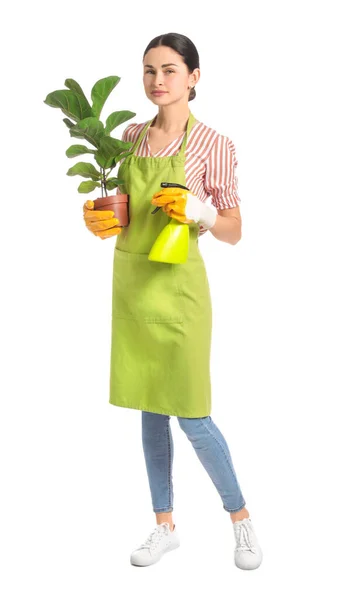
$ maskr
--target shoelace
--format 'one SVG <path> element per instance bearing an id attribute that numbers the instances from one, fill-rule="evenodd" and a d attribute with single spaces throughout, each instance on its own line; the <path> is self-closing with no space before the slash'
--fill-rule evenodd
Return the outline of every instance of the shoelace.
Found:
<path id="1" fill-rule="evenodd" d="M 159 542 L 164 535 L 168 535 L 169 525 L 164 523 L 163 526 L 160 525 L 155 528 L 153 532 L 149 535 L 145 542 L 139 547 L 139 549 L 143 549 L 145 548 L 149 549 L 153 549 Z"/>
<path id="2" fill-rule="evenodd" d="M 256 552 L 254 544 L 252 540 L 252 533 L 250 525 L 244 522 L 240 521 L 241 522 L 235 521 L 236 525 L 235 529 L 236 533 L 236 551 L 242 550 L 246 550 L 250 551 L 254 553 Z"/>

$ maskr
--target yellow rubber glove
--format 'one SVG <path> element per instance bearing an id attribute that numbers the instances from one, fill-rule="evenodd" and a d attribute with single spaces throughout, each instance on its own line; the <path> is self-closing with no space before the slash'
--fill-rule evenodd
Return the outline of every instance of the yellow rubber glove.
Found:
<path id="1" fill-rule="evenodd" d="M 186 218 L 186 208 L 188 191 L 177 187 L 168 187 L 154 194 L 151 201 L 151 204 L 162 207 L 163 211 L 171 217 L 183 223 L 190 223 L 193 221 Z"/>
<path id="2" fill-rule="evenodd" d="M 106 211 L 98 210 L 93 210 L 94 204 L 93 200 L 87 200 L 83 206 L 83 215 L 86 226 L 93 234 L 103 239 L 120 234 L 122 227 L 117 226 L 120 220 L 114 217 L 114 212 L 110 210 Z"/>
<path id="3" fill-rule="evenodd" d="M 183 223 L 190 223 L 194 222 L 202 225 L 206 228 L 210 228 L 215 224 L 216 216 L 216 211 L 207 205 L 194 194 L 188 190 L 177 187 L 167 187 L 160 191 L 154 194 L 150 203 L 156 206 L 160 206 L 169 216 Z"/>

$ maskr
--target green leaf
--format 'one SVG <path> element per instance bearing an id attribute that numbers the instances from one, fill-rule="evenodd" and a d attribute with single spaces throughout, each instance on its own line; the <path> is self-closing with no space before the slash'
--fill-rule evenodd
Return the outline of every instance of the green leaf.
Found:
<path id="1" fill-rule="evenodd" d="M 66 151 L 66 156 L 70 158 L 73 157 L 84 154 L 89 153 L 95 154 L 95 150 L 87 148 L 86 146 L 82 145 L 71 145 Z"/>
<path id="2" fill-rule="evenodd" d="M 102 169 L 106 170 L 110 168 L 114 168 L 116 165 L 114 158 L 110 158 L 104 157 L 98 150 L 95 154 L 95 159 L 98 164 Z"/>
<path id="3" fill-rule="evenodd" d="M 130 111 L 116 111 L 114 112 L 106 119 L 105 133 L 108 134 L 114 129 L 121 124 L 125 122 L 135 116 L 137 114 Z"/>
<path id="4" fill-rule="evenodd" d="M 109 95 L 116 86 L 120 80 L 120 77 L 116 76 L 111 76 L 98 80 L 94 85 L 91 91 L 92 107 L 92 114 L 98 118 L 100 115 L 104 104 Z"/>
<path id="5" fill-rule="evenodd" d="M 116 177 L 111 177 L 113 178 L 108 178 L 106 181 L 106 188 L 109 190 L 111 190 L 120 185 L 124 184 L 124 180 L 120 180 Z"/>
<path id="6" fill-rule="evenodd" d="M 68 87 L 71 90 L 82 96 L 88 104 L 90 104 L 89 103 L 80 85 L 73 79 L 66 79 L 64 83 L 64 85 Z"/>
<path id="7" fill-rule="evenodd" d="M 67 175 L 71 176 L 75 175 L 79 175 L 85 178 L 92 178 L 94 181 L 102 179 L 102 175 L 96 170 L 95 166 L 90 163 L 82 162 L 78 162 L 72 167 L 67 171 Z"/>
<path id="8" fill-rule="evenodd" d="M 102 168 L 106 169 L 111 167 L 112 165 L 115 166 L 115 157 L 121 152 L 126 149 L 127 145 L 131 146 L 133 144 L 130 142 L 124 142 L 111 137 L 109 135 L 101 137 L 99 149 L 95 154 L 95 158 L 97 162 Z"/>
<path id="9" fill-rule="evenodd" d="M 49 106 L 61 109 L 63 113 L 77 122 L 93 115 L 92 110 L 86 99 L 82 96 L 71 90 L 59 90 L 49 93 L 44 101 Z"/>
<path id="10" fill-rule="evenodd" d="M 121 153 L 115 156 L 115 158 L 116 164 L 118 162 L 127 156 L 128 156 L 132 153 L 130 152 L 124 152 L 126 153 Z"/>
<path id="11" fill-rule="evenodd" d="M 84 181 L 86 182 L 81 182 L 78 188 L 78 191 L 81 193 L 88 193 L 92 191 L 96 188 L 98 187 L 99 189 L 101 186 L 102 185 L 98 182 L 90 181 Z"/>
<path id="12" fill-rule="evenodd" d="M 73 127 L 75 124 L 73 122 L 66 118 L 63 119 L 64 122 L 67 126 L 69 128 Z"/>
<path id="13" fill-rule="evenodd" d="M 117 178 L 114 178 L 116 183 L 116 186 L 119 187 L 120 192 L 118 192 L 116 193 L 127 194 L 128 192 L 125 186 L 126 185 L 124 180 L 121 180 Z"/>
<path id="14" fill-rule="evenodd" d="M 99 151 L 110 157 L 114 157 L 118 153 L 125 150 L 130 148 L 132 146 L 132 142 L 125 142 L 112 137 L 108 135 L 104 135 L 100 140 L 100 146 Z"/>
<path id="15" fill-rule="evenodd" d="M 90 142 L 94 146 L 98 148 L 100 144 L 100 140 L 104 135 L 104 127 L 102 122 L 95 117 L 89 117 L 78 122 L 74 127 L 70 129 L 70 134 L 72 137 L 83 138 Z"/>
<path id="16" fill-rule="evenodd" d="M 115 188 L 119 185 L 118 180 L 117 178 L 110 178 L 106 180 L 106 188 L 107 190 L 111 190 Z"/>

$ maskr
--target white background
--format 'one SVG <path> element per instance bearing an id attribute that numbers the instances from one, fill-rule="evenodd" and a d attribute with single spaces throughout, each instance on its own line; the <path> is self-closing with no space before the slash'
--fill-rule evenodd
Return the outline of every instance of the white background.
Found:
<path id="1" fill-rule="evenodd" d="M 320 597 L 352 598 L 353 518 L 352 468 L 353 342 L 353 77 L 353 23 L 349 13 L 350 2 L 277 1 L 145 3 L 88 2 L 11 4 L 2 36 L 2 163 L 1 302 L 2 382 L 0 435 L 1 471 L 0 596 L 5 600 L 33 598 L 51 600 L 206 597 L 286 600 Z M 141 413 L 108 404 L 111 312 L 111 278 L 115 238 L 100 241 L 84 228 L 82 202 L 98 195 L 77 193 L 81 178 L 65 176 L 73 162 L 64 152 L 73 143 L 63 122 L 64 114 L 42 103 L 49 92 L 64 88 L 65 78 L 76 78 L 89 98 L 93 83 L 109 74 L 122 77 L 103 108 L 102 119 L 117 109 L 136 111 L 136 123 L 154 117 L 156 108 L 145 96 L 142 80 L 143 51 L 154 36 L 171 31 L 186 34 L 196 44 L 200 57 L 201 76 L 190 108 L 197 119 L 231 138 L 236 146 L 243 227 L 241 241 L 235 246 L 217 241 L 209 231 L 199 241 L 207 269 L 213 300 L 212 375 L 212 418 L 225 436 L 264 557 L 261 567 L 254 571 L 242 571 L 233 564 L 234 539 L 230 516 L 175 416 L 171 418 L 174 446 L 174 517 L 182 545 L 149 569 L 131 567 L 128 557 L 155 526 L 141 441 Z M 126 124 L 113 133 L 120 136 Z"/>

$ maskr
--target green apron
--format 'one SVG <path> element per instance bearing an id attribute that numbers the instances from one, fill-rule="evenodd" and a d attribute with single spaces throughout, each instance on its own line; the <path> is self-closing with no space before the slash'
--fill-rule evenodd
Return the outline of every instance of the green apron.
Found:
<path id="1" fill-rule="evenodd" d="M 155 207 L 151 202 L 154 193 L 161 191 L 161 182 L 166 181 L 186 185 L 184 165 L 187 139 L 196 118 L 190 113 L 186 132 L 178 155 L 159 157 L 143 157 L 135 155 L 136 150 L 153 120 L 149 121 L 143 129 L 132 150 L 119 167 L 118 178 L 124 180 L 125 184 L 120 186 L 121 193 L 129 193 L 130 224 L 118 235 L 114 251 L 112 293 L 112 328 L 109 402 L 113 405 L 156 413 L 193 418 L 210 416 L 211 406 L 210 356 L 212 321 L 212 310 L 209 284 L 203 259 L 198 246 L 199 225 L 194 222 L 188 225 L 190 237 L 188 259 L 182 264 L 155 262 L 148 259 L 149 252 L 158 235 L 171 219 L 161 208 L 156 214 L 151 214 Z"/>

